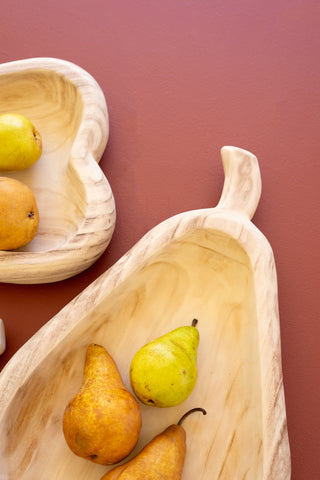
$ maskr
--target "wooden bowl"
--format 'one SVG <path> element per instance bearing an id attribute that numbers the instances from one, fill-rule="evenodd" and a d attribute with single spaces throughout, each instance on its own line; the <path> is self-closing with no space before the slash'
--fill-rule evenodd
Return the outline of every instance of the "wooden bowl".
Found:
<path id="1" fill-rule="evenodd" d="M 102 91 L 96 81 L 83 69 L 69 62 L 51 58 L 36 58 L 11 62 L 0 65 L 0 114 L 8 112 L 20 113 L 26 116 L 36 125 L 43 139 L 43 152 L 38 162 L 26 170 L 8 173 L 0 172 L 1 176 L 13 177 L 29 185 L 35 195 L 40 215 L 40 223 L 37 235 L 26 247 L 13 251 L 0 251 L 0 281 L 11 283 L 41 283 L 58 281 L 72 276 L 84 270 L 96 261 L 106 248 L 112 237 L 115 221 L 115 209 L 113 195 L 109 184 L 98 164 L 107 143 L 109 131 L 107 105 Z"/>
<path id="2" fill-rule="evenodd" d="M 57 314 L 22 347 L 10 361 L 0 375 L 0 429 L 1 435 L 0 470 L 11 480 L 42 478 L 44 470 L 47 480 L 66 480 L 72 478 L 83 480 L 99 479 L 110 468 L 95 464 L 74 455 L 66 445 L 62 431 L 62 415 L 67 402 L 75 395 L 81 384 L 86 347 L 91 342 L 101 343 L 115 359 L 125 383 L 130 390 L 129 367 L 134 353 L 147 342 L 177 327 L 190 324 L 197 317 L 200 336 L 197 385 L 189 398 L 177 407 L 163 408 L 141 405 L 143 424 L 140 439 L 132 455 L 138 452 L 144 444 L 169 424 L 176 423 L 182 414 L 192 407 L 204 407 L 208 416 L 192 415 L 183 423 L 187 433 L 187 452 L 183 480 L 199 478 L 206 480 L 290 480 L 290 459 L 282 374 L 276 274 L 272 249 L 263 234 L 250 221 L 260 198 L 260 174 L 256 157 L 246 151 L 232 147 L 223 147 L 222 152 L 225 174 L 225 182 L 220 202 L 215 208 L 186 212 L 168 219 L 151 230 L 125 255 Z"/>

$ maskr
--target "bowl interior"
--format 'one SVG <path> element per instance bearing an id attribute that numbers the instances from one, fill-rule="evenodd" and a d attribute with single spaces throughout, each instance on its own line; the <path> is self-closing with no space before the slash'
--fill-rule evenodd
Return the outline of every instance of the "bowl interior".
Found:
<path id="1" fill-rule="evenodd" d="M 66 238 L 73 234 L 84 217 L 84 210 L 86 201 L 83 184 L 69 161 L 71 148 L 81 122 L 83 107 L 82 99 L 77 88 L 65 77 L 56 72 L 49 70 L 33 69 L 0 76 L 0 114 L 11 112 L 23 114 L 33 122 L 40 132 L 43 142 L 43 152 L 38 162 L 28 169 L 17 172 L 0 172 L 0 176 L 7 176 L 15 178 L 27 184 L 32 190 L 36 198 L 39 210 L 40 218 L 39 230 L 35 238 L 26 246 L 19 250 L 24 251 L 40 251 L 52 249 L 63 243 Z"/>
<path id="2" fill-rule="evenodd" d="M 191 324 L 193 318 L 197 318 L 200 335 L 198 354 L 198 378 L 194 391 L 180 406 L 163 409 L 141 405 L 143 424 L 139 442 L 131 456 L 138 452 L 143 445 L 168 425 L 176 422 L 190 407 L 201 406 L 207 410 L 207 417 L 196 413 L 183 423 L 187 434 L 187 453 L 183 479 L 253 479 L 262 478 L 263 437 L 262 433 L 261 388 L 257 318 L 252 270 L 249 257 L 236 240 L 222 232 L 206 229 L 197 229 L 170 242 L 157 253 L 150 257 L 108 294 L 102 295 L 94 307 L 88 308 L 75 326 L 21 385 L 10 405 L 1 428 L 2 448 L 0 459 L 3 471 L 9 471 L 9 480 L 40 478 L 45 467 L 46 478 L 64 480 L 75 477 L 80 480 L 99 479 L 110 467 L 97 465 L 74 455 L 67 447 L 62 432 L 62 415 L 67 402 L 75 395 L 81 384 L 85 351 L 89 342 L 103 344 L 116 361 L 125 384 L 129 389 L 129 365 L 136 350 L 150 340 L 179 326 Z"/>

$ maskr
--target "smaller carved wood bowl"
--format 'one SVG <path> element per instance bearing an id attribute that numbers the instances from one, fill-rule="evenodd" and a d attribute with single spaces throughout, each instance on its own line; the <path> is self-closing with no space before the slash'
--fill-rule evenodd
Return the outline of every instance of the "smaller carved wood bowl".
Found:
<path id="1" fill-rule="evenodd" d="M 256 157 L 248 152 L 232 147 L 223 147 L 222 153 L 225 175 L 223 192 L 218 207 L 186 212 L 168 219 L 151 230 L 125 255 L 64 308 L 28 341 L 9 362 L 0 375 L 0 471 L 7 480 L 32 480 L 44 477 L 48 480 L 98 480 L 110 468 L 95 464 L 73 454 L 65 442 L 62 430 L 62 416 L 67 403 L 78 391 L 81 385 L 86 348 L 91 341 L 103 345 L 116 361 L 125 384 L 130 390 L 129 369 L 134 353 L 147 342 L 177 327 L 191 324 L 193 318 L 197 318 L 200 337 L 198 352 L 198 376 L 196 385 L 190 396 L 177 407 L 158 408 L 141 404 L 142 426 L 140 438 L 132 456 L 155 435 L 180 418 L 191 407 L 204 407 L 208 415 L 191 415 L 183 425 L 187 434 L 187 453 L 182 480 L 290 480 L 290 459 L 282 374 L 276 274 L 272 250 L 267 240 L 250 220 L 257 206 L 260 196 L 260 173 Z"/>
<path id="2" fill-rule="evenodd" d="M 109 126 L 107 106 L 102 90 L 92 76 L 77 65 L 63 60 L 51 58 L 34 58 L 11 62 L 0 65 L 0 114 L 11 112 L 24 114 L 36 125 L 43 139 L 43 152 L 38 162 L 28 169 L 16 172 L 0 172 L 1 176 L 13 177 L 27 184 L 33 191 L 39 208 L 40 222 L 37 236 L 26 246 L 16 251 L 0 251 L 0 282 L 31 284 L 53 282 L 70 277 L 84 270 L 94 263 L 104 251 L 111 240 L 115 223 L 115 208 L 113 195 L 109 183 L 98 164 L 106 146 L 109 133 Z"/>

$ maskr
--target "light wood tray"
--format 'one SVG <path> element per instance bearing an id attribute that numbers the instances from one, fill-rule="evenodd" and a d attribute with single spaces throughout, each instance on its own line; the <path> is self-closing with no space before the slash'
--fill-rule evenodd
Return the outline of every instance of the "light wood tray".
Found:
<path id="1" fill-rule="evenodd" d="M 43 139 L 43 152 L 39 161 L 28 169 L 13 173 L 0 172 L 1 176 L 13 177 L 29 185 L 35 195 L 40 215 L 40 222 L 38 234 L 26 247 L 13 251 L 0 251 L 0 282 L 32 284 L 51 282 L 70 277 L 84 270 L 94 263 L 104 251 L 111 240 L 115 223 L 115 208 L 113 195 L 109 184 L 98 164 L 106 146 L 109 133 L 109 126 L 107 106 L 102 90 L 92 76 L 75 64 L 60 59 L 48 58 L 34 58 L 11 62 L 0 65 L 0 114 L 8 112 L 20 113 L 26 116 L 36 125 Z"/>
<path id="2" fill-rule="evenodd" d="M 193 415 L 183 423 L 187 433 L 187 454 L 182 480 L 290 480 L 290 459 L 282 374 L 276 274 L 272 249 L 263 234 L 250 221 L 260 199 L 260 174 L 256 157 L 246 151 L 232 147 L 224 147 L 221 152 L 226 176 L 220 203 L 215 208 L 186 212 L 168 219 L 147 233 L 130 251 L 57 314 L 20 349 L 0 374 L 0 432 L 1 438 L 0 469 L 10 480 L 44 478 L 51 480 L 88 480 L 99 479 L 110 467 L 99 466 L 76 456 L 67 448 L 62 432 L 62 415 L 67 402 L 78 390 L 81 383 L 86 347 L 91 342 L 101 343 L 115 359 L 125 383 L 129 387 L 129 366 L 134 353 L 146 342 L 179 326 L 190 324 L 193 318 L 197 318 L 200 337 L 197 384 L 190 397 L 179 406 L 165 409 L 141 405 L 143 424 L 140 438 L 134 454 L 156 434 L 179 419 L 189 408 L 201 406 L 207 410 L 207 416 Z"/>

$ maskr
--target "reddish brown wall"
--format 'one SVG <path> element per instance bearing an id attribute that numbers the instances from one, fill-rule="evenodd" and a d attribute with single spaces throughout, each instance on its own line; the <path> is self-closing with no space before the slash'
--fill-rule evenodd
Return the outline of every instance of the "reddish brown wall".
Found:
<path id="1" fill-rule="evenodd" d="M 113 240 L 105 253 L 93 267 L 76 277 L 53 285 L 0 285 L 0 315 L 5 323 L 7 334 L 7 352 L 0 357 L 1 369 L 19 347 L 68 302 L 123 255 L 144 233 L 164 219 L 182 211 L 217 205 L 221 192 L 223 176 L 219 150 L 224 145 L 234 145 L 250 150 L 258 156 L 262 177 L 262 197 L 253 221 L 266 236 L 274 251 L 278 273 L 283 363 L 289 432 L 292 454 L 293 480 L 314 480 L 320 477 L 319 441 L 320 357 L 318 346 L 320 336 L 319 307 L 319 191 L 320 169 L 319 115 L 320 107 L 319 84 L 319 2 L 315 0 L 271 0 L 267 2 L 227 0 L 172 1 L 84 0 L 22 2 L 3 0 L 0 18 L 0 62 L 39 56 L 50 56 L 72 61 L 89 71 L 101 85 L 108 103 L 110 116 L 110 140 L 100 164 L 109 180 L 116 199 L 117 223 Z"/>

